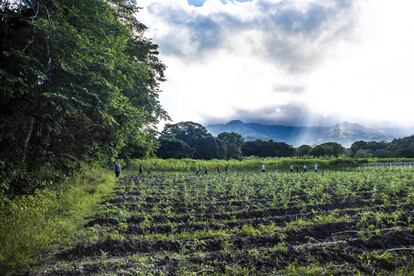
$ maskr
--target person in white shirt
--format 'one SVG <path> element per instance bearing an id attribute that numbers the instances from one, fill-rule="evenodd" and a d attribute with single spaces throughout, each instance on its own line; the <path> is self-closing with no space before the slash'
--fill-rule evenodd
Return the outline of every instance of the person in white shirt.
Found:
<path id="1" fill-rule="evenodd" d="M 263 164 L 261 168 L 262 173 L 263 172 L 266 172 L 266 166 Z"/>

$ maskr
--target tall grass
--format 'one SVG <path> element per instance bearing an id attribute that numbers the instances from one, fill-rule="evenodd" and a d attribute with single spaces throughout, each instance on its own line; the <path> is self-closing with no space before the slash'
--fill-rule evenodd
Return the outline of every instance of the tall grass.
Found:
<path id="1" fill-rule="evenodd" d="M 195 168 L 202 168 L 206 167 L 210 169 L 214 169 L 220 165 L 222 169 L 226 166 L 235 171 L 254 170 L 259 170 L 262 164 L 266 165 L 269 170 L 275 170 L 277 165 L 279 171 L 284 171 L 289 170 L 289 165 L 308 165 L 308 169 L 312 169 L 313 164 L 317 163 L 321 169 L 340 169 L 357 166 L 363 164 L 381 162 L 396 162 L 413 161 L 413 159 L 405 159 L 401 158 L 397 159 L 381 159 L 377 158 L 363 159 L 357 159 L 345 157 L 337 158 L 304 158 L 294 157 L 290 158 L 248 158 L 241 160 L 205 160 L 183 159 L 156 159 L 134 160 L 130 162 L 131 165 L 129 169 L 137 170 L 141 164 L 145 169 L 150 168 L 155 171 L 188 171 L 195 170 Z"/>
<path id="2" fill-rule="evenodd" d="M 76 239 L 79 230 L 86 216 L 90 215 L 99 202 L 112 191 L 115 182 L 112 174 L 99 168 L 94 168 L 87 170 L 83 170 L 76 176 L 71 178 L 57 188 L 38 191 L 33 195 L 18 197 L 0 209 L 0 275 L 5 275 L 25 273 L 35 266 L 39 257 L 60 246 L 72 244 Z"/>

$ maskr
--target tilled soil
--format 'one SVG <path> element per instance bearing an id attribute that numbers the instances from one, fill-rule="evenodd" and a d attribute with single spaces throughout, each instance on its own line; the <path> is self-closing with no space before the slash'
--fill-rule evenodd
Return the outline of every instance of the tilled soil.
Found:
<path id="1" fill-rule="evenodd" d="M 402 267 L 413 268 L 414 229 L 412 225 L 414 205 L 400 202 L 397 197 L 393 202 L 385 202 L 371 197 L 371 190 L 360 190 L 361 197 L 341 199 L 332 194 L 326 202 L 315 203 L 308 194 L 299 192 L 291 193 L 291 199 L 279 206 L 271 197 L 257 195 L 261 188 L 257 183 L 252 183 L 253 194 L 229 194 L 232 187 L 222 180 L 223 190 L 210 183 L 194 187 L 192 183 L 197 178 L 181 179 L 174 177 L 172 182 L 166 175 L 144 177 L 132 176 L 123 178 L 119 181 L 113 197 L 102 202 L 102 210 L 98 210 L 96 215 L 84 224 L 85 231 L 95 231 L 100 238 L 95 241 L 81 241 L 71 248 L 62 249 L 53 256 L 40 273 L 47 275 L 136 274 L 165 274 L 170 275 L 191 273 L 218 274 L 242 274 L 246 272 L 257 274 L 284 274 L 296 267 L 300 269 L 319 266 L 328 274 L 353 275 L 357 273 L 368 274 L 382 273 L 391 274 Z M 387 214 L 396 219 L 381 218 L 379 214 Z M 333 189 L 327 187 L 324 191 L 333 193 Z M 197 188 L 204 196 L 197 195 Z"/>

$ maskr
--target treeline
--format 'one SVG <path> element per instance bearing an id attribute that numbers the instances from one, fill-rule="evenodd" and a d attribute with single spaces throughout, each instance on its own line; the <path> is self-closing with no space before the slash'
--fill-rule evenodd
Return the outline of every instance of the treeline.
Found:
<path id="1" fill-rule="evenodd" d="M 158 101 L 159 83 L 164 81 L 164 66 L 158 59 L 158 46 L 144 36 L 145 26 L 135 17 L 138 10 L 135 1 L 123 0 L 36 0 L 0 1 L 0 159 L 0 196 L 30 193 L 38 188 L 61 182 L 67 176 L 79 170 L 82 163 L 100 162 L 108 165 L 117 158 L 142 157 L 152 154 L 158 145 L 155 136 L 157 122 L 168 117 Z"/>
<path id="2" fill-rule="evenodd" d="M 372 157 L 385 158 L 397 158 L 401 157 L 406 158 L 414 158 L 414 135 L 409 137 L 402 138 L 400 139 L 396 139 L 390 142 L 372 142 L 358 141 L 352 144 L 349 150 L 350 156 L 358 158 L 368 158 Z"/>
<path id="3" fill-rule="evenodd" d="M 216 137 L 209 133 L 207 129 L 201 125 L 193 122 L 181 122 L 176 124 L 167 124 L 158 139 L 160 145 L 156 153 L 158 157 L 166 159 L 171 158 L 177 159 L 188 158 L 209 160 L 214 159 L 234 159 L 239 160 L 246 156 L 269 157 L 317 156 L 339 156 L 344 155 L 348 152 L 344 147 L 337 143 L 326 143 L 312 147 L 306 145 L 296 148 L 283 142 L 258 140 L 250 141 L 244 141 L 241 135 L 233 132 L 225 132 L 220 134 Z"/>
<path id="4" fill-rule="evenodd" d="M 374 157 L 381 158 L 414 158 L 414 136 L 398 139 L 391 142 L 368 142 L 360 141 L 356 142 L 348 149 L 337 143 L 333 142 L 329 142 L 314 146 L 307 145 L 303 145 L 296 148 L 283 142 L 279 142 L 271 140 L 264 140 L 244 141 L 241 135 L 233 132 L 225 132 L 220 134 L 216 137 L 209 133 L 207 129 L 201 125 L 193 122 L 182 122 L 175 124 L 167 124 L 158 139 L 160 145 L 156 153 L 158 157 L 165 159 L 169 158 L 178 159 L 188 158 L 209 160 L 216 159 L 223 159 L 227 160 L 232 159 L 240 160 L 244 157 L 252 156 L 261 157 L 336 157 L 341 156 L 345 157 L 366 158 Z"/>

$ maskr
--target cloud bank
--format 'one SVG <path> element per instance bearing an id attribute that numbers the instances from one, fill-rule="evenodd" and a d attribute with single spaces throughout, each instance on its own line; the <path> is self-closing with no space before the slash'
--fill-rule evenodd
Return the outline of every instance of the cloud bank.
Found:
<path id="1" fill-rule="evenodd" d="M 410 1 L 362 0 L 256 0 L 249 1 L 222 0 L 142 0 L 137 3 L 144 8 L 138 18 L 149 27 L 149 34 L 160 47 L 162 58 L 168 67 L 167 72 L 168 81 L 162 86 L 164 93 L 160 99 L 175 121 L 190 120 L 204 122 L 234 119 L 250 120 L 297 125 L 302 124 L 312 125 L 338 121 L 353 121 L 366 124 L 391 124 L 414 125 L 414 111 L 407 102 L 413 99 L 414 88 L 409 72 L 414 60 L 412 50 L 414 42 L 410 32 L 414 26 L 414 20 L 409 11 L 414 7 Z"/>

